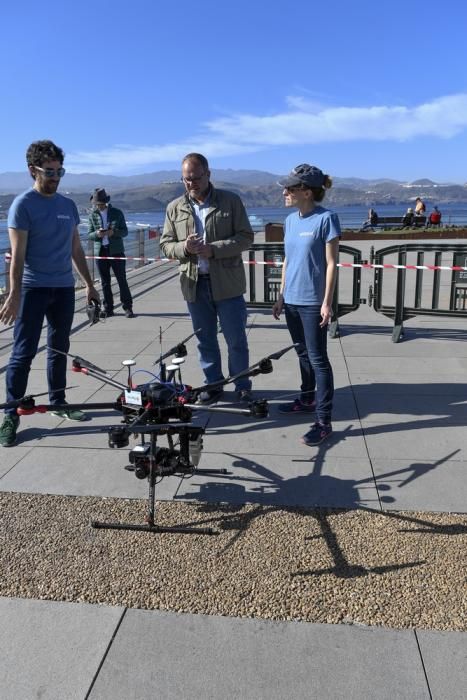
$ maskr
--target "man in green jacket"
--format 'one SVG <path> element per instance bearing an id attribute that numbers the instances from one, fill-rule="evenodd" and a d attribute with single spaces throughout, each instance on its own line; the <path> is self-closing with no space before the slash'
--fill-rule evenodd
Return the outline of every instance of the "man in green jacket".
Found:
<path id="1" fill-rule="evenodd" d="M 114 273 L 120 290 L 120 299 L 127 318 L 134 318 L 133 303 L 126 277 L 126 260 L 105 259 L 115 257 L 123 257 L 125 253 L 122 239 L 129 234 L 123 212 L 109 204 L 110 197 L 103 188 L 96 188 L 90 198 L 93 205 L 93 210 L 89 216 L 88 227 L 88 238 L 94 241 L 94 253 L 97 258 L 97 265 L 101 280 L 104 303 L 104 310 L 101 316 L 108 317 L 114 315 L 114 303 L 111 285 L 111 269 Z"/>
<path id="2" fill-rule="evenodd" d="M 246 290 L 246 279 L 242 254 L 253 243 L 253 232 L 243 205 L 237 194 L 214 188 L 210 181 L 210 173 L 207 159 L 199 153 L 190 153 L 182 160 L 182 178 L 186 191 L 184 195 L 170 202 L 167 208 L 163 233 L 161 239 L 161 249 L 166 256 L 180 260 L 180 277 L 182 292 L 187 304 L 197 338 L 201 366 L 205 375 L 206 384 L 222 380 L 221 356 L 217 336 L 218 319 L 228 348 L 228 367 L 230 376 L 238 374 L 248 367 L 249 357 L 246 330 L 247 311 L 243 295 Z M 251 381 L 244 377 L 235 383 L 238 399 L 243 402 L 251 401 Z M 207 404 L 216 402 L 222 395 L 222 390 L 202 392 L 198 402 Z"/>

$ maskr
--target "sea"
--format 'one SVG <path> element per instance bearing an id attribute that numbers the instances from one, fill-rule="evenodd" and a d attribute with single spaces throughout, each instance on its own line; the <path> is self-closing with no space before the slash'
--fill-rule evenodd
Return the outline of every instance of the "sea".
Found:
<path id="1" fill-rule="evenodd" d="M 246 208 L 254 229 L 255 230 L 263 230 L 266 223 L 283 223 L 287 216 L 293 210 L 283 207 Z M 136 246 L 136 231 L 142 224 L 151 227 L 159 227 L 163 225 L 165 215 L 164 211 L 130 213 L 127 218 L 127 222 L 129 229 L 129 235 L 126 243 L 127 249 L 133 238 Z M 368 206 L 353 205 L 355 206 L 329 207 L 338 214 L 343 229 L 359 229 L 368 216 Z M 442 213 L 442 222 L 446 224 L 467 226 L 467 202 L 439 206 Z M 9 247 L 6 219 L 0 219 L 0 289 L 3 285 L 2 274 L 4 270 L 4 253 Z M 388 205 L 375 206 L 379 216 L 398 216 L 402 217 L 406 210 L 404 205 Z M 82 217 L 83 223 L 80 228 L 82 239 L 87 241 L 87 233 L 86 218 Z M 431 208 L 431 203 L 427 201 L 427 213 Z"/>

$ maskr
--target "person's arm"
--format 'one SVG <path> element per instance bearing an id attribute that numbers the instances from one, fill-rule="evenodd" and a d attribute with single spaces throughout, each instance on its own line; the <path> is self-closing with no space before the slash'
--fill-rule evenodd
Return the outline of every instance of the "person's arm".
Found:
<path id="1" fill-rule="evenodd" d="M 88 303 L 93 299 L 100 302 L 99 294 L 95 288 L 92 279 L 90 275 L 85 256 L 80 240 L 78 228 L 76 226 L 73 233 L 72 248 L 72 260 L 75 267 L 86 286 L 87 297 Z"/>
<path id="2" fill-rule="evenodd" d="M 101 240 L 103 236 L 101 232 L 102 232 L 102 226 L 100 222 L 100 216 L 99 219 L 99 226 L 96 221 L 96 217 L 91 214 L 88 220 L 88 239 L 95 241 Z"/>
<path id="3" fill-rule="evenodd" d="M 13 228 L 9 228 L 9 236 L 11 248 L 11 252 L 10 273 L 9 277 L 10 281 L 10 291 L 3 305 L 0 310 L 0 320 L 6 325 L 12 325 L 17 317 L 19 312 L 23 271 L 28 237 L 28 231 Z"/>
<path id="4" fill-rule="evenodd" d="M 160 249 L 167 258 L 177 259 L 181 262 L 188 262 L 189 258 L 189 254 L 186 248 L 187 239 L 179 241 L 178 238 L 172 211 L 168 207 L 166 214 L 163 230 L 160 242 Z"/>
<path id="5" fill-rule="evenodd" d="M 326 257 L 326 278 L 324 299 L 320 311 L 322 319 L 320 326 L 323 327 L 329 323 L 332 313 L 331 306 L 335 288 L 337 272 L 337 266 L 339 247 L 339 236 L 326 243 L 325 251 Z"/>
<path id="6" fill-rule="evenodd" d="M 278 321 L 283 310 L 284 300 L 283 294 L 285 286 L 286 266 L 286 258 L 284 258 L 282 269 L 280 289 L 279 295 L 277 300 L 274 304 L 272 310 L 273 317 Z"/>

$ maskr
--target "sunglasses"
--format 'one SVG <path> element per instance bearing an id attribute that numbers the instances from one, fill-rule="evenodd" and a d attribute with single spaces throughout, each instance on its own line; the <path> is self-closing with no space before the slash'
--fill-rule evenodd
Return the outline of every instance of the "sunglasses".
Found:
<path id="1" fill-rule="evenodd" d="M 66 171 L 65 168 L 61 167 L 57 169 L 51 168 L 43 168 L 38 166 L 34 166 L 36 169 L 40 171 L 48 178 L 56 177 L 61 178 L 63 177 Z"/>
<path id="2" fill-rule="evenodd" d="M 196 184 L 200 182 L 205 177 L 206 173 L 204 173 L 200 176 L 196 177 L 182 177 L 181 180 L 182 182 L 187 183 Z"/>

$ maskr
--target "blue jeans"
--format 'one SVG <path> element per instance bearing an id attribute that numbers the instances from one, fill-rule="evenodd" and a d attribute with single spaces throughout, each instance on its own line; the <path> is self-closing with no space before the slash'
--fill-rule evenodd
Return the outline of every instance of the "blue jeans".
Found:
<path id="1" fill-rule="evenodd" d="M 112 312 L 114 308 L 114 302 L 111 284 L 111 269 L 113 271 L 119 287 L 121 304 L 124 310 L 132 309 L 132 297 L 128 285 L 126 277 L 126 262 L 123 260 L 97 260 L 97 266 L 101 280 L 104 303 L 104 307 L 107 312 Z M 105 255 L 105 251 L 100 250 L 100 255 Z"/>
<path id="2" fill-rule="evenodd" d="M 293 342 L 299 344 L 296 349 L 299 361 L 302 384 L 301 385 L 301 398 L 305 401 L 310 401 L 314 398 L 316 384 L 316 412 L 318 420 L 325 425 L 331 423 L 334 388 L 332 369 L 327 354 L 327 326 L 322 328 L 318 325 L 321 321 L 320 306 L 316 305 L 305 306 L 285 304 L 285 315 L 288 328 Z"/>
<path id="3" fill-rule="evenodd" d="M 17 400 L 25 396 L 31 363 L 36 355 L 45 316 L 47 320 L 47 345 L 63 352 L 68 352 L 70 344 L 69 338 L 73 319 L 75 304 L 75 287 L 64 288 L 23 288 L 19 313 L 14 325 L 14 345 L 7 369 L 6 377 L 7 401 Z M 59 404 L 64 402 L 65 396 L 67 357 L 48 349 L 47 360 L 47 376 L 50 404 Z M 6 413 L 16 415 L 15 409 L 6 409 Z"/>
<path id="4" fill-rule="evenodd" d="M 228 349 L 228 364 L 229 376 L 235 375 L 249 367 L 249 354 L 246 333 L 247 310 L 243 295 L 218 301 L 213 300 L 209 277 L 199 277 L 197 284 L 195 302 L 187 302 L 194 330 L 201 329 L 197 333 L 199 355 L 201 367 L 205 375 L 206 383 L 216 382 L 223 379 L 221 355 L 217 337 L 217 324 L 218 318 Z M 236 390 L 251 389 L 251 383 L 250 378 L 240 378 L 235 385 Z"/>

